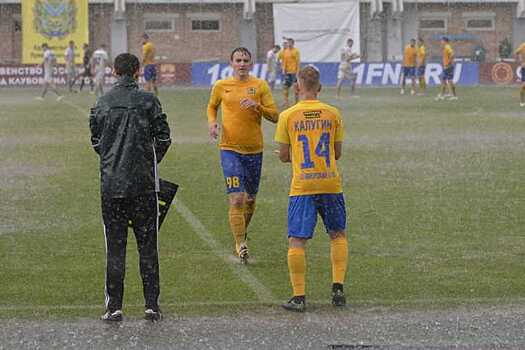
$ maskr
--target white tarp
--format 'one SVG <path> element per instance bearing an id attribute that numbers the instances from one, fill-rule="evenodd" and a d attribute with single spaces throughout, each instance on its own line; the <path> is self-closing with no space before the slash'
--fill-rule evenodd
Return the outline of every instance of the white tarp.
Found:
<path id="1" fill-rule="evenodd" d="M 339 62 L 341 48 L 346 45 L 346 40 L 351 37 L 354 41 L 353 52 L 360 53 L 360 47 L 359 0 L 346 0 L 344 1 L 326 1 L 317 3 L 273 4 L 274 20 L 274 32 L 276 44 L 282 45 L 283 37 L 292 37 L 295 41 L 295 46 L 300 50 L 302 62 Z"/>

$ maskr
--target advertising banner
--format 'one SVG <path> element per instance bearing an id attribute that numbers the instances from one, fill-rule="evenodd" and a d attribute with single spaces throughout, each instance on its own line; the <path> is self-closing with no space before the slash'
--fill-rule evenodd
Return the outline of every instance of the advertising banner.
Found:
<path id="1" fill-rule="evenodd" d="M 75 56 L 75 62 L 78 64 L 82 63 L 81 50 L 82 44 L 89 42 L 88 18 L 88 0 L 23 0 L 22 5 L 22 63 L 27 64 L 37 64 L 42 63 L 43 53 L 41 47 L 43 43 L 47 43 L 54 53 L 58 63 L 64 63 L 64 53 L 70 40 L 74 40 L 76 49 Z"/>
<path id="2" fill-rule="evenodd" d="M 480 66 L 480 83 L 485 84 L 496 84 L 500 85 L 517 84 L 521 84 L 521 66 L 514 62 L 499 62 L 497 63 L 482 63 Z"/>
<path id="3" fill-rule="evenodd" d="M 338 2 L 294 3 L 273 4 L 274 24 L 274 36 L 276 43 L 280 45 L 284 38 L 293 38 L 296 46 L 300 52 L 302 61 L 317 62 L 339 62 L 341 49 L 345 45 L 348 38 L 354 39 L 353 52 L 360 52 L 360 43 L 359 0 L 346 0 Z"/>
<path id="4" fill-rule="evenodd" d="M 364 63 L 354 64 L 353 70 L 357 75 L 357 84 L 364 86 L 394 86 L 400 84 L 401 78 L 402 66 L 400 62 L 390 62 L 386 63 Z M 223 79 L 231 76 L 233 72 L 232 68 L 226 63 L 210 63 L 200 62 L 192 64 L 192 85 L 199 86 L 209 86 L 219 79 Z M 453 80 L 460 85 L 475 85 L 479 84 L 479 63 L 456 63 Z M 337 79 L 338 63 L 322 63 L 311 63 L 321 72 L 321 83 L 326 86 L 335 86 Z M 429 63 L 426 67 L 425 79 L 428 85 L 433 85 L 440 84 L 440 76 L 443 70 L 441 64 L 437 63 Z M 254 65 L 252 75 L 264 79 L 267 77 L 267 65 L 259 63 Z M 279 77 L 276 84 L 280 83 Z"/>
<path id="5" fill-rule="evenodd" d="M 43 70 L 41 65 L 0 65 L 0 87 L 36 87 L 43 84 Z M 190 84 L 190 79 L 191 69 L 190 64 L 160 63 L 157 66 L 158 85 L 163 86 L 169 86 L 177 84 Z M 66 71 L 64 65 L 59 65 L 55 68 L 54 79 L 55 83 L 60 86 L 66 84 Z M 105 84 L 108 85 L 112 84 L 116 81 L 116 77 L 112 75 L 112 70 L 108 66 L 105 73 Z M 143 69 L 141 68 L 138 81 L 140 85 L 144 83 L 143 74 Z M 77 66 L 77 72 L 82 72 L 81 66 Z M 78 83 L 82 77 L 79 77 Z"/>

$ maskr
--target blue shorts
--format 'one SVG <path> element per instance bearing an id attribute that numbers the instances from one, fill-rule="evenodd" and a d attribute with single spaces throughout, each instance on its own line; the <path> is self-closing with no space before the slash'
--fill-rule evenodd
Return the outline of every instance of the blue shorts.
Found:
<path id="1" fill-rule="evenodd" d="M 414 67 L 403 67 L 403 74 L 405 78 L 410 78 L 415 77 L 416 68 Z"/>
<path id="2" fill-rule="evenodd" d="M 444 69 L 441 75 L 441 79 L 444 80 L 453 80 L 454 72 L 454 65 L 451 65 Z"/>
<path id="3" fill-rule="evenodd" d="M 417 76 L 420 77 L 424 77 L 425 75 L 426 66 L 424 65 L 417 67 Z"/>
<path id="4" fill-rule="evenodd" d="M 319 213 L 323 221 L 327 233 L 342 231 L 346 229 L 346 211 L 343 193 L 335 194 L 322 194 L 298 196 L 290 196 L 288 210 L 288 237 L 312 239 L 317 222 L 317 213 Z"/>
<path id="5" fill-rule="evenodd" d="M 525 84 L 525 67 L 521 67 L 521 82 L 524 82 Z"/>
<path id="6" fill-rule="evenodd" d="M 157 76 L 156 69 L 156 65 L 154 64 L 149 64 L 144 67 L 144 77 L 145 81 L 155 81 Z"/>
<path id="7" fill-rule="evenodd" d="M 241 192 L 245 192 L 252 195 L 257 194 L 260 182 L 262 163 L 262 153 L 252 154 L 243 154 L 228 150 L 220 150 L 221 164 L 225 180 L 227 193 Z"/>
<path id="8" fill-rule="evenodd" d="M 296 74 L 290 73 L 288 73 L 284 75 L 284 83 L 283 85 L 288 88 L 292 86 L 297 80 L 296 78 Z"/>

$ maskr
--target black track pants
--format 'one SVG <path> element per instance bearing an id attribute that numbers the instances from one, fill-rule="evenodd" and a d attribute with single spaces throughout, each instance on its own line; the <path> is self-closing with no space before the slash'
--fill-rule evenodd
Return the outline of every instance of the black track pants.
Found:
<path id="1" fill-rule="evenodd" d="M 142 196 L 130 198 L 109 198 L 102 195 L 102 212 L 106 243 L 106 280 L 105 285 L 106 309 L 112 312 L 122 309 L 124 286 L 126 249 L 129 220 L 131 220 L 137 243 L 140 260 L 140 273 L 142 278 L 145 303 L 145 308 L 157 310 L 160 291 L 157 239 L 158 231 L 158 208 L 157 195 L 153 193 Z"/>

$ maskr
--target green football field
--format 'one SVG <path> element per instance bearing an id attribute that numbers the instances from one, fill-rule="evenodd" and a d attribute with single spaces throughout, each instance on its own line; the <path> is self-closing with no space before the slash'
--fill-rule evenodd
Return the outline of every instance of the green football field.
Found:
<path id="1" fill-rule="evenodd" d="M 421 310 L 473 304 L 502 305 L 525 301 L 525 108 L 519 108 L 517 88 L 487 87 L 458 88 L 459 101 L 434 101 L 435 89 L 427 96 L 400 96 L 398 89 L 360 89 L 358 98 L 335 100 L 333 90 L 324 91 L 320 98 L 341 108 L 346 132 L 343 157 L 338 164 L 343 177 L 348 211 L 350 257 L 346 288 L 349 306 L 344 312 L 363 307 L 399 307 Z M 94 102 L 93 94 L 70 94 L 60 103 L 50 94 L 44 102 L 34 100 L 38 90 L 1 89 L 0 102 L 0 318 L 97 317 L 103 312 L 105 252 L 100 210 L 98 160 L 90 145 L 87 113 Z M 160 97 L 172 128 L 173 145 L 160 167 L 160 176 L 180 184 L 177 200 L 160 232 L 161 306 L 166 314 L 227 314 L 240 311 L 279 312 L 278 304 L 291 296 L 287 267 L 286 215 L 290 168 L 277 160 L 272 142 L 275 125 L 264 122 L 265 156 L 257 210 L 249 230 L 249 243 L 254 262 L 242 267 L 231 257 L 232 239 L 227 220 L 227 203 L 216 145 L 209 143 L 207 134 L 206 107 L 209 89 L 162 89 Z M 314 311 L 329 309 L 331 281 L 328 239 L 320 224 L 307 250 L 307 297 Z M 143 303 L 135 240 L 129 232 L 124 312 L 131 317 L 142 317 Z M 280 91 L 276 91 L 276 100 L 282 101 Z"/>

